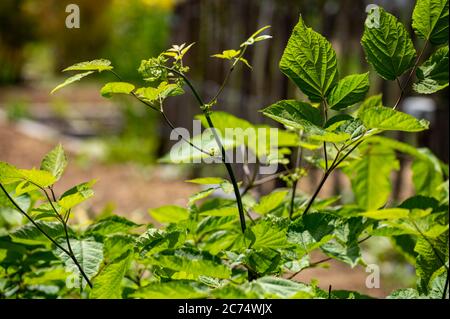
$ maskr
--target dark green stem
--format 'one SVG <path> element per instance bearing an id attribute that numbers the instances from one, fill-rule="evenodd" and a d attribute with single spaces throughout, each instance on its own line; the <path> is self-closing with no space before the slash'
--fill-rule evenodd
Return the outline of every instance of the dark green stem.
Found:
<path id="1" fill-rule="evenodd" d="M 0 187 L 3 192 L 4 192 L 8 199 L 17 209 L 17 210 L 25 216 L 42 234 L 58 248 L 70 257 L 75 264 L 86 281 L 91 288 L 92 288 L 92 284 L 87 276 L 76 258 L 73 253 L 72 253 L 59 244 L 43 229 L 21 208 L 9 194 L 2 184 L 0 182 Z"/>
<path id="2" fill-rule="evenodd" d="M 165 68 L 181 77 L 183 79 L 190 89 L 198 103 L 207 121 L 209 127 L 212 131 L 216 142 L 221 150 L 222 161 L 225 166 L 233 186 L 234 191 L 237 203 L 240 221 L 241 227 L 242 232 L 244 233 L 246 229 L 246 225 L 245 214 L 243 206 L 240 192 L 236 178 L 233 171 L 232 166 L 228 161 L 226 151 L 221 142 L 221 140 L 213 123 L 209 113 L 210 112 L 208 106 L 204 102 L 190 80 L 181 72 L 172 68 L 161 65 L 160 67 Z"/>

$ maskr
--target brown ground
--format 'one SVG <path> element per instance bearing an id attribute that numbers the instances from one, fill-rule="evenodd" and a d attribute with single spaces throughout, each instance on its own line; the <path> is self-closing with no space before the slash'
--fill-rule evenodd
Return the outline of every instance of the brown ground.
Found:
<path id="1" fill-rule="evenodd" d="M 157 170 L 147 171 L 131 165 L 104 165 L 94 162 L 83 168 L 78 165 L 74 165 L 74 156 L 69 153 L 69 160 L 73 164 L 68 165 L 67 171 L 56 187 L 57 192 L 63 191 L 75 185 L 96 178 L 98 181 L 94 188 L 96 195 L 90 202 L 94 210 L 100 211 L 106 204 L 114 203 L 117 213 L 130 216 L 137 221 L 149 221 L 147 209 L 169 204 L 184 205 L 189 195 L 196 191 L 197 187 L 181 181 L 167 180 L 160 177 Z M 19 134 L 12 125 L 0 124 L 0 161 L 5 161 L 22 168 L 38 167 L 43 156 L 54 147 L 55 143 L 38 140 Z"/>

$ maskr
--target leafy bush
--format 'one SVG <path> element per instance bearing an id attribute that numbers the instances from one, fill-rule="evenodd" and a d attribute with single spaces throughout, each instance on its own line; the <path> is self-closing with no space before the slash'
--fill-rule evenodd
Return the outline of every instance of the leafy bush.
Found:
<path id="1" fill-rule="evenodd" d="M 102 95 L 127 94 L 159 113 L 172 126 L 164 111 L 164 100 L 172 96 L 183 94 L 185 87 L 192 92 L 202 112 L 199 118 L 205 127 L 216 128 L 209 143 L 200 143 L 202 136 L 184 140 L 175 156 L 166 156 L 165 160 L 219 159 L 228 170 L 229 180 L 216 177 L 195 179 L 188 182 L 211 186 L 189 198 L 188 207 L 166 206 L 150 210 L 151 217 L 163 226 L 140 225 L 117 215 L 102 216 L 88 225 L 68 225 L 72 209 L 93 196 L 92 181 L 75 186 L 57 197 L 52 186 L 62 177 L 67 161 L 62 147 L 58 146 L 44 157 L 39 169 L 25 170 L 0 162 L 1 211 L 0 264 L 0 293 L 4 297 L 174 298 L 367 298 L 357 292 L 323 291 L 314 283 L 306 284 L 292 280 L 300 271 L 320 264 L 310 260 L 310 252 L 319 249 L 331 259 L 342 261 L 352 267 L 365 264 L 359 245 L 370 237 L 387 236 L 416 269 L 417 287 L 394 291 L 388 298 L 445 298 L 448 292 L 448 170 L 428 149 L 420 149 L 380 135 L 385 131 L 419 132 L 428 129 L 428 122 L 400 112 L 397 108 L 416 71 L 418 81 L 412 85 L 418 93 L 431 94 L 448 86 L 448 0 L 418 0 L 413 15 L 413 28 L 425 44 L 435 46 L 434 53 L 422 64 L 423 49 L 417 54 L 406 28 L 393 16 L 379 7 L 373 7 L 368 14 L 362 42 L 368 61 L 379 75 L 387 80 L 397 81 L 402 93 L 394 107 L 384 106 L 381 95 L 366 97 L 369 87 L 369 73 L 338 76 L 336 54 L 328 40 L 307 26 L 301 17 L 292 33 L 280 62 L 280 68 L 299 88 L 310 101 L 286 100 L 277 102 L 262 109 L 263 114 L 286 126 L 278 135 L 278 150 L 270 149 L 263 140 L 253 141 L 249 138 L 224 139 L 225 128 L 259 128 L 265 131 L 270 127 L 256 125 L 222 112 L 215 112 L 222 90 L 235 67 L 242 63 L 251 67 L 245 56 L 246 51 L 257 42 L 269 39 L 265 26 L 243 42 L 238 50 L 227 50 L 213 57 L 229 60 L 230 68 L 222 86 L 210 101 L 205 102 L 187 76 L 189 68 L 182 63 L 192 45 L 174 46 L 160 55 L 142 62 L 139 71 L 149 86 L 140 88 L 123 81 L 108 60 L 97 60 L 76 64 L 64 70 L 79 72 L 57 87 L 54 91 L 96 72 L 112 72 L 119 81 L 107 83 L 101 90 Z M 258 164 L 288 163 L 288 147 L 298 147 L 294 169 L 259 179 L 256 172 L 241 182 L 237 181 L 226 150 L 248 147 L 256 154 Z M 411 157 L 416 195 L 399 204 L 390 202 L 391 185 L 390 174 L 399 168 L 398 153 Z M 328 178 L 337 169 L 342 169 L 351 181 L 355 202 L 339 205 L 336 198 L 317 199 L 318 194 Z M 312 165 L 324 171 L 323 176 L 312 195 L 297 194 L 296 187 Z M 261 183 L 281 177 L 290 186 L 256 199 L 250 190 Z M 218 189 L 234 195 L 234 199 L 209 197 Z M 399 79 L 405 72 L 404 82 Z"/>

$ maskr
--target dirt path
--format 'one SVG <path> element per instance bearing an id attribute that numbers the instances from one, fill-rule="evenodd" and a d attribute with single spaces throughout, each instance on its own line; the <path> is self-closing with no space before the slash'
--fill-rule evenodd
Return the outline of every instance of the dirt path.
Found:
<path id="1" fill-rule="evenodd" d="M 89 203 L 96 212 L 102 209 L 108 204 L 114 203 L 117 214 L 128 216 L 138 222 L 149 221 L 147 209 L 169 204 L 185 205 L 189 195 L 196 191 L 196 187 L 185 182 L 165 179 L 161 177 L 161 171 L 153 169 L 146 170 L 133 165 L 107 165 L 91 162 L 85 168 L 75 164 L 75 156 L 69 153 L 69 159 L 70 163 L 64 176 L 56 187 L 56 192 L 61 192 L 77 184 L 94 179 L 99 180 L 94 187 L 96 195 Z M 0 161 L 5 161 L 22 168 L 38 167 L 43 156 L 59 142 L 52 143 L 34 139 L 17 132 L 12 125 L 0 124 Z"/>

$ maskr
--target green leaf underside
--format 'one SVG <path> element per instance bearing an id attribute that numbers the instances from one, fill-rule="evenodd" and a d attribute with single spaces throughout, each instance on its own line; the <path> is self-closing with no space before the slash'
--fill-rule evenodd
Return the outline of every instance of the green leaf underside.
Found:
<path id="1" fill-rule="evenodd" d="M 280 69 L 286 75 L 305 93 L 311 101 L 317 102 L 325 99 L 332 87 L 336 84 L 338 75 L 336 53 L 326 38 L 306 26 L 301 16 L 298 23 L 295 27 L 286 47 L 280 62 Z"/>
<path id="2" fill-rule="evenodd" d="M 92 61 L 82 62 L 78 63 L 64 69 L 63 72 L 70 71 L 96 71 L 100 72 L 113 69 L 113 68 L 110 61 L 105 59 L 97 59 Z"/>
<path id="3" fill-rule="evenodd" d="M 372 129 L 389 130 L 394 130 L 410 132 L 419 132 L 428 129 L 429 123 L 428 121 L 423 119 L 419 120 L 412 116 L 408 114 L 398 111 L 392 109 L 387 107 L 378 106 L 376 107 L 372 107 L 364 110 L 359 116 L 365 127 Z"/>
<path id="4" fill-rule="evenodd" d="M 420 38 L 428 40 L 433 44 L 438 45 L 447 43 L 449 35 L 448 33 L 449 1 L 447 0 L 417 0 L 413 13 L 412 20 L 412 26 L 416 33 Z"/>
<path id="5" fill-rule="evenodd" d="M 190 216 L 188 210 L 182 207 L 177 206 L 173 205 L 166 205 L 168 206 L 163 206 L 158 208 L 152 209 L 149 210 L 149 214 L 157 221 L 161 223 L 175 223 L 186 219 Z"/>
<path id="6" fill-rule="evenodd" d="M 85 77 L 95 72 L 93 71 L 87 71 L 89 72 L 80 73 L 72 76 L 68 78 L 61 84 L 60 84 L 51 91 L 51 95 L 52 94 L 64 87 L 69 85 L 80 80 Z"/>
<path id="7" fill-rule="evenodd" d="M 135 89 L 135 85 L 125 82 L 111 82 L 106 84 L 102 87 L 102 88 L 100 92 L 103 97 L 107 97 L 108 98 L 112 96 L 114 94 L 129 94 Z"/>
<path id="8" fill-rule="evenodd" d="M 93 288 L 90 293 L 90 297 L 94 299 L 118 299 L 122 298 L 122 292 L 123 288 L 121 283 L 125 275 L 129 268 L 132 261 L 133 254 L 129 251 L 127 251 L 121 256 L 109 264 L 105 266 L 95 278 L 93 282 Z"/>
<path id="9" fill-rule="evenodd" d="M 184 299 L 205 298 L 209 295 L 209 290 L 207 286 L 198 282 L 194 281 L 186 280 L 176 280 L 168 282 L 153 283 L 138 290 L 131 295 L 135 298 L 152 299 Z"/>
<path id="10" fill-rule="evenodd" d="M 377 145 L 375 146 L 368 146 L 365 150 L 362 158 L 345 171 L 350 175 L 352 183 L 352 188 L 356 198 L 356 201 L 360 207 L 368 211 L 377 210 L 386 203 L 391 191 L 390 173 L 394 170 L 398 170 L 399 166 L 395 156 L 395 152 L 390 149 Z"/>
<path id="11" fill-rule="evenodd" d="M 103 259 L 103 244 L 94 240 L 92 237 L 79 240 L 75 239 L 70 239 L 70 244 L 76 259 L 89 279 L 95 276 L 100 269 L 100 265 Z M 71 258 L 64 252 L 57 248 L 56 251 L 58 256 L 65 263 L 66 271 L 76 275 L 74 279 L 75 281 L 79 281 L 80 277 L 80 272 L 78 268 Z M 67 242 L 63 239 L 59 239 L 61 246 L 68 250 Z M 84 278 L 82 278 L 83 286 L 87 284 Z"/>
<path id="12" fill-rule="evenodd" d="M 280 190 L 278 191 L 274 191 L 271 193 L 265 196 L 261 197 L 260 202 L 256 205 L 253 208 L 254 211 L 262 215 L 270 213 L 273 210 L 281 205 L 289 192 L 290 191 L 284 190 Z"/>
<path id="13" fill-rule="evenodd" d="M 280 101 L 262 110 L 263 114 L 268 117 L 289 127 L 304 131 L 312 139 L 320 141 L 341 142 L 350 138 L 350 134 L 343 132 L 337 133 L 326 130 L 320 127 L 323 121 L 319 110 L 308 103 L 291 100 L 283 100 L 285 101 Z"/>
<path id="14" fill-rule="evenodd" d="M 424 94 L 431 94 L 448 87 L 449 79 L 449 65 L 448 52 L 449 50 L 448 45 L 440 48 L 426 61 L 417 69 L 416 74 L 419 81 L 413 85 L 414 90 L 419 93 Z"/>
<path id="15" fill-rule="evenodd" d="M 222 279 L 230 278 L 231 274 L 231 269 L 223 263 L 220 259 L 205 252 L 200 252 L 193 249 L 178 249 L 174 250 L 167 250 L 159 252 L 152 257 L 156 265 L 173 270 L 179 273 L 179 276 L 194 276 L 194 278 L 198 278 L 198 276 L 208 276 L 216 278 L 224 278 Z"/>
<path id="16" fill-rule="evenodd" d="M 366 54 L 367 59 L 380 76 L 387 80 L 394 80 L 401 75 L 407 70 L 413 66 L 414 61 L 416 54 L 413 44 L 408 32 L 403 25 L 398 21 L 396 17 L 388 13 L 378 6 L 374 6 L 369 12 L 365 22 L 365 30 L 361 42 Z"/>
<path id="17" fill-rule="evenodd" d="M 63 149 L 61 144 L 57 146 L 47 154 L 45 156 L 41 163 L 40 169 L 51 173 L 56 180 L 59 180 L 63 173 L 67 165 L 67 157 Z"/>

